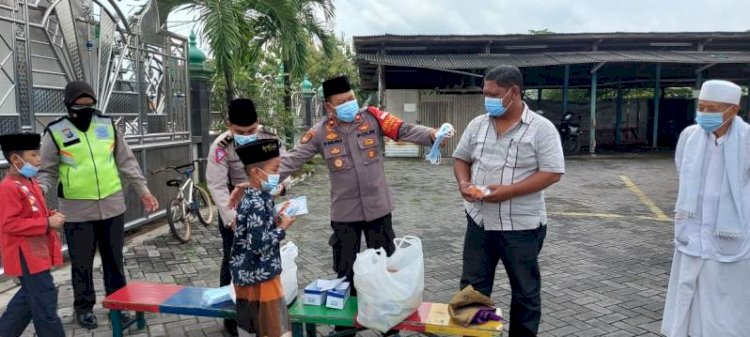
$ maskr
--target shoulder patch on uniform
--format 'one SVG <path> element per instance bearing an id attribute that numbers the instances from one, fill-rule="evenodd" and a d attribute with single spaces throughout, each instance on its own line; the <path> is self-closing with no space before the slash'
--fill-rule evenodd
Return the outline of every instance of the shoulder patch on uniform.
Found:
<path id="1" fill-rule="evenodd" d="M 215 160 L 218 164 L 219 163 L 228 156 L 224 148 L 220 147 L 216 147 L 214 155 L 215 156 Z"/>
<path id="2" fill-rule="evenodd" d="M 316 134 L 314 130 L 312 129 L 310 129 L 304 134 L 300 142 L 303 144 L 308 143 L 315 135 Z"/>
<path id="3" fill-rule="evenodd" d="M 217 149 L 220 148 L 225 148 L 228 144 L 232 142 L 233 138 L 231 135 L 226 135 L 222 140 L 221 139 L 217 145 Z"/>

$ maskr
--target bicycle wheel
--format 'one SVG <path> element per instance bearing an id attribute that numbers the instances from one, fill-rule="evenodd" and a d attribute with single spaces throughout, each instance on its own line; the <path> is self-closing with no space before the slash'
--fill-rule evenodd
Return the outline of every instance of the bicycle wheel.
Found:
<path id="1" fill-rule="evenodd" d="M 207 192 L 202 188 L 194 185 L 193 190 L 193 202 L 196 203 L 197 209 L 197 216 L 199 220 L 204 226 L 208 226 L 213 224 L 216 211 L 214 206 Z"/>
<path id="2" fill-rule="evenodd" d="M 169 206 L 166 210 L 167 218 L 170 230 L 175 238 L 182 243 L 185 243 L 189 241 L 191 237 L 191 228 L 190 224 L 186 219 L 186 207 L 184 207 L 182 199 L 171 199 Z"/>

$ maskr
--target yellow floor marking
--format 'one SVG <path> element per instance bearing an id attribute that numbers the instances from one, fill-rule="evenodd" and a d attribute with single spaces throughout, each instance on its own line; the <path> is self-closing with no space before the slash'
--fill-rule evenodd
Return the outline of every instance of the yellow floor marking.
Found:
<path id="1" fill-rule="evenodd" d="M 575 212 L 549 212 L 548 215 L 554 215 L 570 217 L 592 217 L 608 219 L 616 219 L 629 218 L 643 220 L 653 221 L 668 222 L 672 222 L 672 219 L 647 216 L 641 216 L 625 215 L 606 213 L 597 213 Z"/>
<path id="2" fill-rule="evenodd" d="M 671 218 L 666 215 L 646 194 L 642 192 L 634 182 L 625 175 L 619 176 L 629 190 L 630 189 L 643 204 L 649 208 L 652 213 L 657 217 L 655 218 L 665 221 L 671 221 Z"/>

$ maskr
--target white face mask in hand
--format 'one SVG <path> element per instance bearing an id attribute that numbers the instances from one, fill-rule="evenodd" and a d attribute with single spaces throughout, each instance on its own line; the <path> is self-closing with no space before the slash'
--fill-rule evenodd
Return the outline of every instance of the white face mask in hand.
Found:
<path id="1" fill-rule="evenodd" d="M 282 214 L 288 217 L 293 217 L 308 214 L 308 210 L 307 201 L 305 196 L 302 196 L 289 200 L 276 206 L 276 213 L 278 214 L 285 205 L 286 208 Z"/>

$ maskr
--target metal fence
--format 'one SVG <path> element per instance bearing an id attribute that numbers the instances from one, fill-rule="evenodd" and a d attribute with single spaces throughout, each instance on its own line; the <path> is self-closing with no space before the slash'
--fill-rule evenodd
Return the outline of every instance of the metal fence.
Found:
<path id="1" fill-rule="evenodd" d="M 95 89 L 98 99 L 97 108 L 116 120 L 117 128 L 134 151 L 148 180 L 148 185 L 163 207 L 175 193 L 162 182 L 171 177 L 149 175 L 156 168 L 187 163 L 196 156 L 190 133 L 188 54 L 188 44 L 185 38 L 160 29 L 158 10 L 154 1 L 136 1 L 126 7 L 116 0 L 0 0 L 0 133 L 27 131 L 42 132 L 47 124 L 64 114 L 63 92 L 66 82 L 85 79 Z M 132 188 L 126 186 L 126 229 L 132 229 L 164 215 L 164 210 L 146 214 Z M 4 175 L 8 165 L 0 156 L 0 176 Z M 55 193 L 50 193 L 49 205 L 56 206 Z"/>

